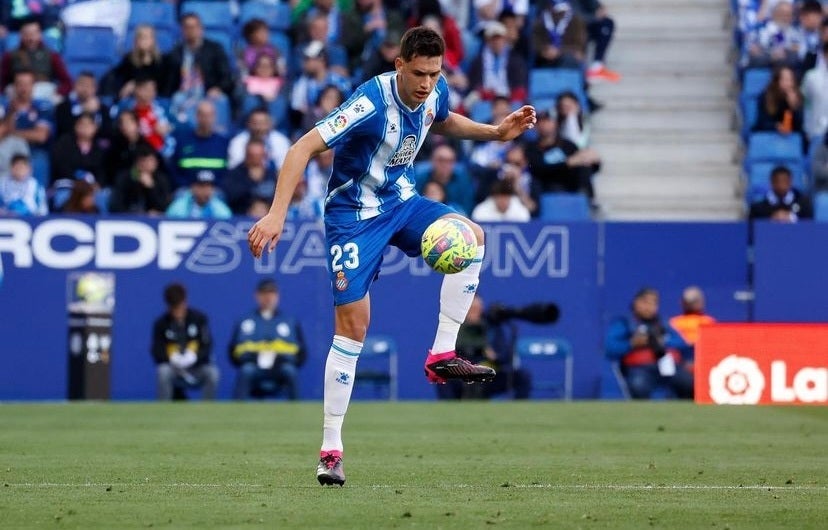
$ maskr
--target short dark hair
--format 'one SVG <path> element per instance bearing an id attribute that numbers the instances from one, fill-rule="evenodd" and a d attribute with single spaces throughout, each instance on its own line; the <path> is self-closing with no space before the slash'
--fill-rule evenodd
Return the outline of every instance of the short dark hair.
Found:
<path id="1" fill-rule="evenodd" d="M 442 57 L 445 52 L 445 44 L 443 39 L 438 33 L 431 29 L 421 26 L 417 26 L 406 31 L 402 37 L 400 55 L 403 60 L 408 61 L 412 60 L 415 56 L 432 57 Z"/>
<path id="2" fill-rule="evenodd" d="M 82 119 L 87 119 L 91 121 L 97 125 L 97 119 L 95 114 L 91 112 L 84 111 L 79 114 L 75 119 L 75 123 Z"/>
<path id="3" fill-rule="evenodd" d="M 84 77 L 90 78 L 96 81 L 97 81 L 97 77 L 96 76 L 92 71 L 88 70 L 84 70 L 80 72 L 76 76 L 75 80 L 77 81 L 79 78 Z"/>
<path id="4" fill-rule="evenodd" d="M 31 162 L 29 156 L 23 153 L 15 153 L 11 158 L 10 162 L 10 166 L 22 161 L 27 163 Z"/>
<path id="5" fill-rule="evenodd" d="M 30 75 L 34 77 L 36 77 L 35 71 L 30 68 L 24 67 L 16 70 L 13 75 L 13 80 L 17 78 L 20 75 Z"/>
<path id="6" fill-rule="evenodd" d="M 242 34 L 244 39 L 249 41 L 253 34 L 257 31 L 263 28 L 268 28 L 267 23 L 263 20 L 259 18 L 255 18 L 250 20 L 244 24 L 242 30 Z"/>
<path id="7" fill-rule="evenodd" d="M 171 308 L 177 306 L 186 301 L 187 297 L 187 292 L 185 286 L 180 283 L 173 283 L 166 286 L 164 290 L 164 300 L 167 306 Z"/>
<path id="8" fill-rule="evenodd" d="M 200 24 L 201 22 L 201 18 L 196 12 L 190 11 L 187 12 L 182 14 L 179 18 L 179 24 L 183 24 L 187 19 L 191 18 L 197 20 Z"/>
<path id="9" fill-rule="evenodd" d="M 816 0 L 807 0 L 800 6 L 800 14 L 815 13 L 822 14 L 822 5 L 820 1 Z"/>
<path id="10" fill-rule="evenodd" d="M 781 166 L 776 166 L 771 170 L 770 178 L 773 179 L 778 175 L 786 175 L 789 179 L 792 178 L 792 172 L 788 167 L 780 165 Z"/>
<path id="11" fill-rule="evenodd" d="M 635 294 L 633 298 L 633 302 L 647 296 L 653 295 L 659 298 L 659 294 L 658 290 L 652 287 L 641 287 Z"/>
<path id="12" fill-rule="evenodd" d="M 156 80 L 152 77 L 148 75 L 139 75 L 134 79 L 134 83 L 136 86 L 148 84 L 150 82 L 157 84 Z"/>
<path id="13" fill-rule="evenodd" d="M 514 187 L 511 181 L 507 180 L 496 180 L 492 185 L 490 191 L 490 195 L 514 195 L 515 193 Z"/>
<path id="14" fill-rule="evenodd" d="M 145 158 L 151 156 L 155 157 L 157 154 L 153 147 L 147 143 L 139 142 L 136 147 L 134 156 L 135 160 Z"/>

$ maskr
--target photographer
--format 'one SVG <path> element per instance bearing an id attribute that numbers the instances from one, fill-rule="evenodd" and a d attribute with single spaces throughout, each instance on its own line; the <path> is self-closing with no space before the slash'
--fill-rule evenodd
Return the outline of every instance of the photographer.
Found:
<path id="1" fill-rule="evenodd" d="M 689 356 L 691 349 L 673 328 L 662 322 L 658 314 L 659 304 L 659 293 L 653 288 L 643 288 L 636 293 L 631 306 L 632 313 L 630 317 L 620 317 L 611 322 L 605 338 L 605 348 L 607 357 L 619 361 L 631 395 L 635 399 L 649 399 L 656 388 L 660 386 L 667 386 L 679 399 L 693 399 L 693 375 L 682 355 Z"/>

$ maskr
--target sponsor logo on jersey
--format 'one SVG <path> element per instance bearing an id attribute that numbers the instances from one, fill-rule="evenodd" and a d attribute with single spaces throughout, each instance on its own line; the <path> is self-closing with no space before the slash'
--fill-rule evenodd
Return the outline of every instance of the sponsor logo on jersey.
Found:
<path id="1" fill-rule="evenodd" d="M 417 142 L 416 136 L 412 135 L 408 135 L 403 140 L 399 149 L 390 159 L 387 166 L 390 167 L 409 164 L 416 154 Z"/>

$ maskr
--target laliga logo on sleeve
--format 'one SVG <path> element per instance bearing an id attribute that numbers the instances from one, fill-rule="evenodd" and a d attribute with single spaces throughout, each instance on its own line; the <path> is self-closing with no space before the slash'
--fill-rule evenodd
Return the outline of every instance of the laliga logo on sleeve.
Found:
<path id="1" fill-rule="evenodd" d="M 735 355 L 731 355 L 721 360 L 719 364 L 712 368 L 709 375 L 710 398 L 718 404 L 746 405 L 755 404 L 760 401 L 765 385 L 765 378 L 757 363 L 752 359 Z"/>

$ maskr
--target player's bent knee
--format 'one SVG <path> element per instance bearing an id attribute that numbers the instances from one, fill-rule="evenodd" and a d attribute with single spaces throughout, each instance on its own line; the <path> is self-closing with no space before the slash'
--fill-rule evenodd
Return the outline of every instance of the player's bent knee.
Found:
<path id="1" fill-rule="evenodd" d="M 485 241 L 485 233 L 481 226 L 467 219 L 466 218 L 467 225 L 468 223 L 475 235 L 478 245 L 483 245 Z"/>

